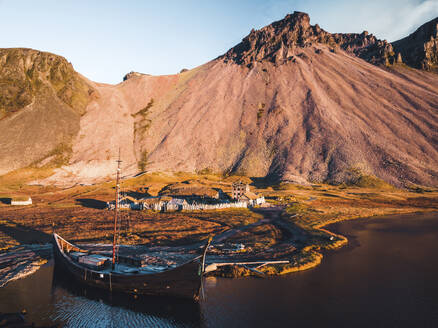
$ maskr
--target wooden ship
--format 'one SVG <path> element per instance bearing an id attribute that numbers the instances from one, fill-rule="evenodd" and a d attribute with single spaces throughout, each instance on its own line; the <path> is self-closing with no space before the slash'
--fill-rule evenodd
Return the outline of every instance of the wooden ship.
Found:
<path id="1" fill-rule="evenodd" d="M 122 292 L 141 295 L 150 295 L 171 296 L 191 299 L 198 301 L 203 276 L 205 269 L 205 257 L 211 238 L 206 244 L 200 254 L 187 262 L 175 267 L 169 267 L 145 265 L 141 259 L 129 256 L 116 256 L 117 225 L 118 221 L 120 177 L 120 159 L 119 157 L 117 170 L 116 191 L 116 202 L 114 220 L 114 233 L 112 253 L 112 257 L 96 252 L 90 251 L 70 243 L 57 234 L 53 234 L 54 243 L 55 263 L 56 267 L 71 274 L 78 282 L 90 286 L 116 292 Z"/>

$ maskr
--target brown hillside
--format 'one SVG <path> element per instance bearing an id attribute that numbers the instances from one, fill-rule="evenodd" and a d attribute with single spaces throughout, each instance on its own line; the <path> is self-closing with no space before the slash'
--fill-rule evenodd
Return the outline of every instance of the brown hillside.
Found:
<path id="1" fill-rule="evenodd" d="M 254 31 L 237 46 L 215 60 L 192 70 L 169 76 L 155 76 L 132 74 L 124 82 L 117 85 L 109 85 L 87 82 L 100 96 L 89 103 L 84 114 L 80 119 L 80 128 L 74 139 L 70 164 L 60 169 L 46 183 L 92 182 L 112 175 L 114 171 L 114 159 L 120 146 L 126 174 L 134 174 L 143 170 L 155 171 L 232 172 L 253 176 L 264 176 L 303 183 L 307 181 L 354 182 L 361 181 L 361 177 L 374 175 L 395 185 L 412 184 L 438 185 L 438 75 L 394 65 L 389 68 L 371 65 L 395 62 L 391 45 L 368 34 L 331 34 L 311 25 L 307 14 L 295 13 L 258 31 Z"/>
<path id="2" fill-rule="evenodd" d="M 0 172 L 5 172 L 42 161 L 48 157 L 47 163 L 51 161 L 58 165 L 67 163 L 68 154 L 71 150 L 71 139 L 79 130 L 80 115 L 84 114 L 92 90 L 84 80 L 63 57 L 30 49 L 15 49 L 0 49 Z"/>

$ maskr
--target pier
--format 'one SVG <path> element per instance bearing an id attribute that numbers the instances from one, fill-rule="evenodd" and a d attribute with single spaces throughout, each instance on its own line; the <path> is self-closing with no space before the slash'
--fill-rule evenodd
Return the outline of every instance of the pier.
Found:
<path id="1" fill-rule="evenodd" d="M 259 274 L 263 274 L 264 273 L 256 269 L 258 269 L 266 265 L 275 264 L 287 264 L 291 262 L 287 260 L 278 260 L 276 261 L 265 261 L 243 262 L 224 262 L 212 263 L 206 266 L 205 271 L 205 273 L 211 272 L 216 270 L 221 266 L 235 265 L 242 266 L 246 267 L 246 268 Z"/>

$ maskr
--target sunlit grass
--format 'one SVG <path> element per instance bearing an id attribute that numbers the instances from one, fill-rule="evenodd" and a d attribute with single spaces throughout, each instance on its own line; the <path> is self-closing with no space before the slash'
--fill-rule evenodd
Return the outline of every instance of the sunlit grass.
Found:
<path id="1" fill-rule="evenodd" d="M 383 215 L 438 210 L 438 190 L 414 185 L 408 190 L 397 189 L 373 178 L 362 176 L 355 185 L 341 185 L 315 184 L 309 185 L 253 183 L 256 179 L 239 176 L 224 176 L 206 171 L 202 174 L 181 172 L 175 173 L 155 172 L 122 181 L 122 192 L 144 192 L 154 196 L 163 190 L 184 186 L 193 186 L 210 189 L 218 188 L 230 193 L 232 183 L 239 180 L 251 183 L 251 190 L 264 195 L 272 204 L 285 206 L 285 210 L 279 219 L 293 231 L 292 237 L 286 241 L 297 249 L 290 257 L 291 264 L 267 266 L 262 269 L 267 274 L 282 274 L 308 269 L 319 264 L 322 258 L 320 250 L 340 247 L 348 241 L 345 237 L 336 235 L 325 229 L 326 225 L 344 220 Z M 49 176 L 53 171 L 46 169 L 27 168 L 15 171 L 0 177 L 0 198 L 23 195 L 32 197 L 34 206 L 16 208 L 0 203 L 0 225 L 17 224 L 33 230 L 51 234 L 54 229 L 66 238 L 76 242 L 99 243 L 112 243 L 113 212 L 84 207 L 80 200 L 86 199 L 104 202 L 113 200 L 115 195 L 115 180 L 90 186 L 77 185 L 67 189 L 48 186 L 30 186 L 29 182 Z M 168 245 L 185 245 L 203 241 L 210 235 L 216 235 L 233 228 L 248 226 L 262 219 L 261 215 L 247 209 L 227 209 L 223 210 L 163 213 L 149 211 L 122 211 L 122 230 L 120 244 Z M 283 231 L 274 224 L 269 222 L 247 228 L 231 236 L 227 243 L 244 243 L 247 247 L 245 255 L 275 247 L 284 241 Z M 0 233 L 0 250 L 20 244 L 12 236 Z M 252 273 L 244 270 L 237 270 L 243 275 Z"/>

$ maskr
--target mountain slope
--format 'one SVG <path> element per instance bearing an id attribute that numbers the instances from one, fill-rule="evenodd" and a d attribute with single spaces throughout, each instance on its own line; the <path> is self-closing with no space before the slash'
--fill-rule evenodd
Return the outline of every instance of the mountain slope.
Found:
<path id="1" fill-rule="evenodd" d="M 99 95 L 91 100 L 80 118 L 78 131 L 72 133 L 72 154 L 69 165 L 63 167 L 47 182 L 92 182 L 113 175 L 114 161 L 120 146 L 126 174 L 134 174 L 145 169 L 149 171 L 205 171 L 237 173 L 303 183 L 307 181 L 352 182 L 362 175 L 374 175 L 396 185 L 415 183 L 427 185 L 438 185 L 438 75 L 396 65 L 396 54 L 391 45 L 365 32 L 361 34 L 330 34 L 319 27 L 310 25 L 310 18 L 304 13 L 295 13 L 258 31 L 253 31 L 238 45 L 216 59 L 192 70 L 169 76 L 152 76 L 132 73 L 126 76 L 125 81 L 117 85 L 96 84 L 85 79 L 81 80 Z"/>
<path id="2" fill-rule="evenodd" d="M 393 183 L 404 181 L 429 184 L 436 183 L 438 155 L 436 147 L 437 137 L 438 80 L 430 90 L 402 79 L 388 72 L 342 52 L 334 54 L 322 45 L 299 50 L 294 63 L 278 66 L 267 63 L 259 63 L 252 69 L 216 61 L 200 72 L 178 99 L 163 111 L 159 109 L 151 115 L 152 123 L 150 134 L 143 141 L 150 153 L 151 169 L 179 170 L 198 170 L 209 168 L 215 171 L 230 171 L 259 176 L 272 175 L 284 179 L 340 182 L 348 180 L 352 169 L 359 168 Z"/>
<path id="3" fill-rule="evenodd" d="M 72 65 L 62 57 L 48 53 L 29 49 L 0 49 L 0 173 L 19 168 L 42 160 L 49 157 L 61 164 L 66 164 L 72 138 L 79 130 L 80 116 L 84 113 L 89 101 L 89 96 L 93 91 L 73 69 Z"/>

